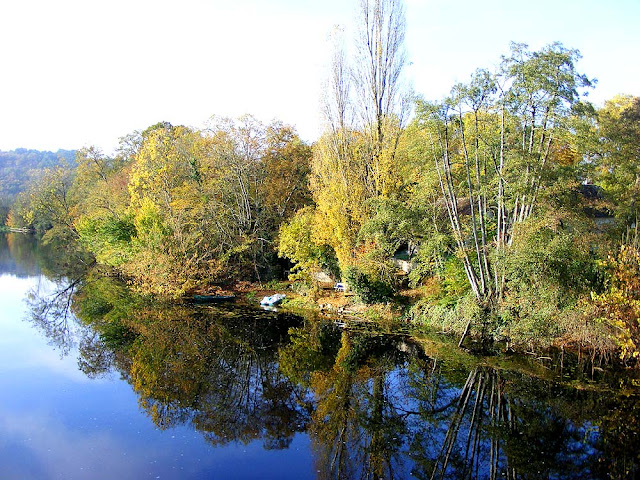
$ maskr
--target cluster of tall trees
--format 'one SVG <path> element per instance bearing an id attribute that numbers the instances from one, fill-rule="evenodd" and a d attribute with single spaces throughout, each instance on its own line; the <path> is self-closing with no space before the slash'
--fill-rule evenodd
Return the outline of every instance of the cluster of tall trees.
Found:
<path id="1" fill-rule="evenodd" d="M 340 46 L 336 51 L 327 88 L 325 133 L 314 146 L 310 182 L 314 203 L 281 228 L 279 252 L 296 262 L 296 278 L 312 279 L 315 271 L 326 269 L 333 254 L 342 276 L 363 299 L 384 301 L 406 281 L 393 258 L 402 250 L 411 257 L 413 269 L 408 278 L 412 286 L 424 285 L 425 300 L 412 309 L 412 318 L 458 331 L 464 337 L 470 326 L 525 343 L 564 338 L 606 351 L 612 334 L 624 343 L 637 344 L 638 312 L 627 316 L 631 305 L 619 305 L 619 313 L 609 312 L 614 299 L 609 294 L 621 291 L 612 269 L 625 267 L 625 278 L 631 278 L 628 249 L 624 260 L 606 260 L 609 254 L 637 237 L 637 191 L 640 180 L 638 142 L 640 138 L 639 99 L 627 96 L 615 97 L 598 111 L 585 99 L 594 82 L 578 70 L 579 52 L 555 42 L 537 51 L 515 42 L 494 70 L 478 69 L 467 82 L 454 85 L 449 95 L 438 101 L 416 100 L 414 118 L 407 124 L 407 90 L 402 79 L 404 21 L 400 1 L 361 2 L 360 29 L 351 58 Z M 592 298 L 608 297 L 595 311 Z M 613 326 L 612 317 L 625 319 Z"/>
<path id="2" fill-rule="evenodd" d="M 8 221 L 13 225 L 28 224 L 48 235 L 76 239 L 102 263 L 116 268 L 146 291 L 176 295 L 200 285 L 228 278 L 260 279 L 279 274 L 277 254 L 294 263 L 292 278 L 311 284 L 321 270 L 346 281 L 367 302 L 389 300 L 402 285 L 421 286 L 424 300 L 413 309 L 412 318 L 460 331 L 463 337 L 471 326 L 492 334 L 526 342 L 563 337 L 605 349 L 601 328 L 613 328 L 631 356 L 640 338 L 638 299 L 618 301 L 619 292 L 634 291 L 627 280 L 637 275 L 637 224 L 640 181 L 640 98 L 617 96 L 597 111 L 584 97 L 594 82 L 578 71 L 579 52 L 555 42 L 535 52 L 516 42 L 493 70 L 480 69 L 440 101 L 415 100 L 404 80 L 405 11 L 401 0 L 361 0 L 358 28 L 353 47 L 337 39 L 324 99 L 325 131 L 312 147 L 300 141 L 293 128 L 277 123 L 264 125 L 248 115 L 238 120 L 218 119 L 205 131 L 160 123 L 123 139 L 119 156 L 108 158 L 92 148 L 78 153 L 76 171 L 58 167 L 50 170 L 16 203 Z M 399 275 L 395 256 L 403 250 L 414 268 L 408 276 Z"/>
<path id="3" fill-rule="evenodd" d="M 309 201 L 307 175 L 310 147 L 303 143 L 291 127 L 278 123 L 264 125 L 247 115 L 239 120 L 217 119 L 204 131 L 161 123 L 122 139 L 120 155 L 111 158 L 92 148 L 79 152 L 75 170 L 60 167 L 47 171 L 40 183 L 36 184 L 18 200 L 9 220 L 15 226 L 26 224 L 45 234 L 45 240 L 72 239 L 91 252 L 99 263 L 116 268 L 146 292 L 175 296 L 202 284 L 221 281 L 232 276 L 259 279 L 278 266 L 273 244 L 280 223 Z"/>

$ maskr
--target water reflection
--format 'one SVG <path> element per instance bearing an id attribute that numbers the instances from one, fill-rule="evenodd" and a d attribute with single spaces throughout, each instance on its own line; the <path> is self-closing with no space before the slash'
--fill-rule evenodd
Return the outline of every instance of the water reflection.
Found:
<path id="1" fill-rule="evenodd" d="M 92 326 L 97 335 L 86 337 L 79 350 L 81 368 L 90 375 L 100 375 L 115 367 L 139 394 L 139 403 L 161 430 L 188 423 L 199 432 L 213 445 L 223 445 L 229 442 L 248 443 L 259 438 L 267 449 L 286 449 L 296 432 L 305 431 L 309 413 L 304 406 L 305 390 L 287 378 L 279 369 L 275 358 L 278 347 L 287 341 L 289 328 L 300 323 L 301 319 L 293 316 L 242 308 L 220 309 L 208 306 L 172 305 L 159 306 L 134 297 L 121 284 L 107 277 L 92 277 L 75 301 L 73 310 L 82 322 Z"/>
<path id="2" fill-rule="evenodd" d="M 330 323 L 236 305 L 222 308 L 176 304 L 161 305 L 133 295 L 120 281 L 94 269 L 81 276 L 58 275 L 57 291 L 33 295 L 30 306 L 42 331 L 64 352 L 76 342 L 79 369 L 92 378 L 116 373 L 134 389 L 140 407 L 158 428 L 166 430 L 188 425 L 214 447 L 260 442 L 265 450 L 287 450 L 297 435 L 310 436 L 310 451 L 301 454 L 313 457 L 315 476 L 324 479 L 377 478 L 466 479 L 529 478 L 636 478 L 640 453 L 640 411 L 636 389 L 616 390 L 611 384 L 582 382 L 574 386 L 558 375 L 555 380 L 546 379 L 516 362 L 496 365 L 468 356 L 453 357 L 427 352 L 422 344 L 405 336 L 337 327 Z"/>
<path id="3" fill-rule="evenodd" d="M 75 345 L 76 336 L 80 335 L 71 310 L 73 297 L 77 286 L 77 282 L 67 282 L 65 278 L 52 285 L 47 282 L 40 282 L 30 290 L 26 300 L 29 312 L 28 319 L 30 323 L 44 334 L 49 340 L 51 345 L 57 348 L 63 355 L 67 355 Z"/>
<path id="4" fill-rule="evenodd" d="M 248 443 L 255 439 L 263 440 L 265 448 L 286 448 L 296 432 L 305 430 L 307 413 L 296 400 L 304 396 L 304 391 L 280 372 L 274 359 L 275 350 L 285 337 L 288 325 L 287 319 L 247 317 L 234 311 L 230 312 L 205 311 L 194 314 L 189 308 L 173 307 L 159 314 L 155 312 L 145 317 L 143 326 L 135 332 L 139 335 L 130 350 L 130 371 L 132 384 L 141 397 L 141 404 L 158 426 L 164 428 L 188 422 L 204 435 L 211 444 L 218 445 L 233 441 Z"/>
<path id="5" fill-rule="evenodd" d="M 11 235 L 0 234 L 0 272 L 13 275 L 19 278 L 25 278 L 31 276 L 37 275 L 39 272 L 37 256 L 33 254 L 37 248 L 37 243 L 34 238 L 29 236 L 10 234 Z"/>

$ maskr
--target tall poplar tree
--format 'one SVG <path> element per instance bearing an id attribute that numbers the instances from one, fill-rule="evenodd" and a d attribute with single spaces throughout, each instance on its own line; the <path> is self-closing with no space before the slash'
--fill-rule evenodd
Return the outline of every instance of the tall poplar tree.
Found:
<path id="1" fill-rule="evenodd" d="M 368 187 L 373 196 L 389 195 L 394 187 L 390 183 L 396 171 L 394 163 L 399 138 L 408 115 L 410 98 L 404 84 L 402 75 L 406 62 L 404 44 L 406 25 L 404 5 L 401 0 L 360 0 L 358 35 L 356 42 L 356 57 L 352 72 L 357 99 L 356 109 L 359 119 L 359 127 L 368 138 L 366 157 Z"/>
<path id="2" fill-rule="evenodd" d="M 334 247 L 342 268 L 355 262 L 358 231 L 371 215 L 369 201 L 378 197 L 392 197 L 397 190 L 399 183 L 395 163 L 398 143 L 407 114 L 408 98 L 402 79 L 402 73 L 406 62 L 403 44 L 405 33 L 405 12 L 402 0 L 361 0 L 357 20 L 357 34 L 354 47 L 355 55 L 349 57 L 340 36 L 337 37 L 324 99 L 325 133 L 315 146 L 312 164 L 311 189 L 316 205 L 316 227 L 318 242 Z"/>

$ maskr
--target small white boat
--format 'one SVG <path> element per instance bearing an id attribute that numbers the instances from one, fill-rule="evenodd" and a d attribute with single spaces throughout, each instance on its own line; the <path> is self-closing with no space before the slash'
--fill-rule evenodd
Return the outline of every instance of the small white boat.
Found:
<path id="1" fill-rule="evenodd" d="M 273 306 L 279 304 L 287 296 L 284 294 L 275 294 L 270 296 L 266 296 L 261 300 L 260 305 L 265 306 Z"/>

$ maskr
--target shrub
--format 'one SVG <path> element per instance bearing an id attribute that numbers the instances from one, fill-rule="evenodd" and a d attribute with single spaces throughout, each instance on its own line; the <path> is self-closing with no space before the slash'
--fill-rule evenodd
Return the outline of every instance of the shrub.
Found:
<path id="1" fill-rule="evenodd" d="M 415 304 L 410 310 L 408 316 L 408 320 L 412 323 L 422 325 L 449 333 L 460 335 L 464 332 L 467 323 L 470 319 L 473 325 L 479 327 L 484 327 L 484 321 L 483 312 L 472 294 L 466 294 L 459 299 L 454 305 L 450 306 L 438 303 L 433 303 L 427 300 L 423 300 Z"/>
<path id="2" fill-rule="evenodd" d="M 598 318 L 616 331 L 616 341 L 620 349 L 620 355 L 623 360 L 636 359 L 640 356 L 640 249 L 633 245 L 623 245 L 615 256 L 611 255 L 607 260 L 608 278 L 609 289 L 601 295 L 592 294 Z"/>
<path id="3" fill-rule="evenodd" d="M 372 275 L 363 271 L 359 268 L 355 266 L 349 266 L 344 270 L 343 279 L 348 283 L 349 287 L 363 303 L 371 304 L 376 303 L 380 303 L 391 300 L 394 292 L 391 286 L 376 278 Z"/>

